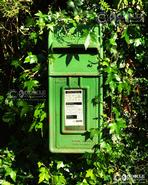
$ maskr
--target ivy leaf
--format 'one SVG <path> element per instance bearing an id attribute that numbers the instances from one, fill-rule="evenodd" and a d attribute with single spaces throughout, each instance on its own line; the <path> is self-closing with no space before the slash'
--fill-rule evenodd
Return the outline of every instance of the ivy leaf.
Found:
<path id="1" fill-rule="evenodd" d="M 38 25 L 40 29 L 39 34 L 42 34 L 43 32 L 43 30 L 46 26 L 46 22 L 50 21 L 49 20 L 49 16 L 45 14 L 44 15 L 41 11 L 37 11 L 39 12 L 35 14 L 38 18 L 37 22 L 36 20 L 36 25 Z"/>
<path id="2" fill-rule="evenodd" d="M 129 68 L 127 71 L 127 75 L 128 73 L 131 77 L 133 74 L 133 70 Z"/>
<path id="3" fill-rule="evenodd" d="M 91 39 L 90 32 L 87 36 L 84 44 L 84 45 L 86 51 L 90 43 Z"/>
<path id="4" fill-rule="evenodd" d="M 42 182 L 47 178 L 45 173 L 40 173 L 39 175 L 39 179 L 38 183 L 40 184 Z"/>
<path id="5" fill-rule="evenodd" d="M 4 100 L 4 97 L 2 96 L 0 96 L 0 104 L 2 104 Z"/>
<path id="6" fill-rule="evenodd" d="M 5 169 L 6 170 L 6 174 L 4 175 L 9 176 L 10 176 L 13 181 L 15 182 L 16 180 L 16 172 L 11 168 L 7 166 Z"/>
<path id="7" fill-rule="evenodd" d="M 116 40 L 113 38 L 112 37 L 109 41 L 111 45 L 116 46 L 117 46 Z"/>
<path id="8" fill-rule="evenodd" d="M 123 128 L 126 128 L 126 121 L 122 118 L 118 118 L 117 117 L 116 122 L 113 122 L 109 124 L 110 132 L 111 134 L 115 133 L 114 134 L 120 135 Z"/>
<path id="9" fill-rule="evenodd" d="M 28 52 L 28 55 L 25 59 L 24 63 L 28 63 L 33 64 L 34 63 L 38 63 L 38 59 L 37 56 L 32 54 L 32 52 Z"/>
<path id="10" fill-rule="evenodd" d="M 110 134 L 111 134 L 115 133 L 116 129 L 117 126 L 115 122 L 113 122 L 108 125 L 108 126 L 110 129 Z"/>
<path id="11" fill-rule="evenodd" d="M 32 79 L 28 81 L 25 81 L 24 84 L 24 88 L 27 88 L 28 91 L 30 91 L 36 87 L 38 87 L 39 82 L 36 80 L 32 80 Z"/>
<path id="12" fill-rule="evenodd" d="M 49 32 L 48 39 L 48 48 L 51 48 L 53 41 L 53 31 L 50 30 Z"/>
<path id="13" fill-rule="evenodd" d="M 46 25 L 48 29 L 49 30 L 53 32 L 54 32 L 54 23 L 51 23 Z"/>
<path id="14" fill-rule="evenodd" d="M 43 164 L 43 163 L 39 161 L 38 164 L 37 162 L 39 169 Z"/>
<path id="15" fill-rule="evenodd" d="M 134 46 L 137 47 L 141 45 L 142 43 L 142 39 L 140 38 L 138 38 L 134 40 Z"/>
<path id="16" fill-rule="evenodd" d="M 120 76 L 117 74 L 114 75 L 114 76 L 117 81 L 120 82 L 121 80 Z"/>
<path id="17" fill-rule="evenodd" d="M 73 28 L 70 28 L 68 33 L 71 35 L 75 32 L 76 28 L 75 27 L 71 27 Z"/>
<path id="18" fill-rule="evenodd" d="M 112 46 L 110 49 L 110 52 L 114 55 L 116 55 L 118 51 L 117 50 L 116 46 Z"/>
<path id="19" fill-rule="evenodd" d="M 121 38 L 124 38 L 127 44 L 130 44 L 130 40 L 128 32 L 128 28 L 126 28 L 123 33 Z"/>
<path id="20" fill-rule="evenodd" d="M 12 60 L 11 65 L 15 67 L 16 68 L 18 68 L 20 65 L 18 60 Z"/>
<path id="21" fill-rule="evenodd" d="M 15 183 L 16 179 L 16 172 L 13 170 L 12 170 L 9 175 L 10 175 L 11 178 Z"/>
<path id="22" fill-rule="evenodd" d="M 36 45 L 38 39 L 36 38 L 38 38 L 38 34 L 35 32 L 31 32 L 30 34 L 30 38 L 29 36 L 30 40 L 33 40 Z"/>
<path id="23" fill-rule="evenodd" d="M 90 128 L 90 139 L 92 139 L 97 135 L 99 134 L 99 130 L 97 129 L 92 128 L 91 130 Z"/>
<path id="24" fill-rule="evenodd" d="M 123 130 L 122 129 L 126 128 L 126 123 L 124 119 L 122 118 L 118 118 L 117 121 L 117 125 L 116 130 L 117 134 L 121 134 L 119 133 Z"/>
<path id="25" fill-rule="evenodd" d="M 86 177 L 90 177 L 91 179 L 95 180 L 95 176 L 92 169 L 88 169 L 86 172 Z"/>
<path id="26" fill-rule="evenodd" d="M 107 67 L 106 70 L 108 72 L 107 79 L 105 83 L 106 84 L 110 84 L 110 82 L 112 82 L 114 78 L 113 74 L 110 67 Z"/>
<path id="27" fill-rule="evenodd" d="M 58 161 L 57 164 L 57 170 L 61 169 L 59 168 L 64 168 L 65 165 L 64 165 L 63 161 Z"/>
<path id="28" fill-rule="evenodd" d="M 117 85 L 114 81 L 110 81 L 109 85 L 112 92 L 112 94 L 115 90 L 117 86 Z"/>
<path id="29" fill-rule="evenodd" d="M 42 132 L 43 124 L 42 122 L 37 122 L 37 124 L 35 124 L 35 131 L 38 131 L 36 130 L 41 129 Z M 31 131 L 30 129 L 29 131 Z"/>
<path id="30" fill-rule="evenodd" d="M 43 121 L 46 117 L 46 112 L 42 112 L 42 114 L 40 120 L 41 121 Z"/>
<path id="31" fill-rule="evenodd" d="M 120 114 L 120 111 L 115 107 L 113 107 L 112 110 L 113 114 L 114 112 L 116 116 L 116 118 L 119 118 Z"/>
<path id="32" fill-rule="evenodd" d="M 44 181 L 44 180 L 49 181 L 50 177 L 48 168 L 47 168 L 43 166 L 41 168 L 40 166 L 39 172 L 40 172 L 39 176 L 39 180 L 38 183 L 40 183 Z"/>
<path id="33" fill-rule="evenodd" d="M 121 81 L 118 85 L 118 91 L 121 93 L 124 87 L 123 81 L 122 83 Z"/>
<path id="34" fill-rule="evenodd" d="M 61 185 L 62 185 L 66 184 L 66 180 L 64 176 L 61 174 L 59 175 L 54 175 L 52 178 L 52 184 Z"/>
<path id="35" fill-rule="evenodd" d="M 113 152 L 112 151 L 112 148 L 110 144 L 104 141 L 103 140 L 100 144 L 100 146 L 101 150 L 105 151 L 109 153 Z"/>
<path id="36" fill-rule="evenodd" d="M 13 185 L 9 182 L 4 180 L 3 179 L 1 183 L 3 184 L 1 185 Z"/>
<path id="37" fill-rule="evenodd" d="M 38 118 L 40 115 L 42 110 L 37 107 L 35 110 L 34 114 L 34 118 Z"/>

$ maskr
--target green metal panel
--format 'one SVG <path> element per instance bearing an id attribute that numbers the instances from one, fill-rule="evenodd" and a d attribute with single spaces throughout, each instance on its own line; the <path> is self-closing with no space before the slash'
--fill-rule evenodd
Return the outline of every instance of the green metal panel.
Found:
<path id="1" fill-rule="evenodd" d="M 94 97 L 98 96 L 98 77 L 51 77 L 49 78 L 50 88 L 50 116 L 49 114 L 50 120 L 50 150 L 54 152 L 61 152 L 80 153 L 85 151 L 90 151 L 94 144 L 98 143 L 98 139 L 97 137 L 93 140 L 95 141 L 87 140 L 85 134 L 88 129 L 88 131 L 92 128 L 98 128 L 98 106 L 94 105 L 93 101 Z M 85 94 L 83 102 L 84 102 L 84 113 L 83 111 L 84 117 L 84 128 L 82 129 L 78 126 L 73 126 L 73 127 L 69 129 L 65 129 L 65 132 L 63 132 L 65 126 L 64 117 L 65 112 L 64 105 L 64 98 L 63 89 L 72 89 L 74 90 L 81 89 L 83 90 Z M 71 81 L 71 84 L 69 84 L 69 81 Z M 79 81 L 81 81 L 81 85 L 80 83 L 79 85 Z M 78 83 L 75 83 L 77 81 Z"/>
<path id="2" fill-rule="evenodd" d="M 85 38 L 80 38 L 79 36 L 75 36 L 71 37 L 73 36 L 67 37 L 69 36 L 64 36 L 62 40 L 60 36 L 60 38 L 55 38 L 52 44 L 53 44 L 53 48 L 60 48 L 75 47 L 77 45 L 78 48 L 82 48 L 80 47 L 84 46 L 85 40 Z M 91 41 L 89 45 L 89 48 L 96 48 L 98 47 L 97 43 L 95 43 Z"/>
<path id="3" fill-rule="evenodd" d="M 100 103 L 102 100 L 102 86 L 101 88 L 102 78 L 99 72 L 99 59 L 101 55 L 99 56 L 94 48 L 86 51 L 78 45 L 76 45 L 75 48 L 68 48 L 59 49 L 56 45 L 52 52 L 52 56 L 49 60 L 49 147 L 51 152 L 62 153 L 77 153 L 92 152 L 92 147 L 99 142 L 99 136 L 94 137 L 93 140 L 87 138 L 87 134 L 90 129 L 95 128 L 99 128 L 101 119 L 100 120 L 100 116 L 102 111 L 102 104 Z M 95 98 L 99 96 L 99 103 L 95 104 Z"/>
<path id="4" fill-rule="evenodd" d="M 86 76 L 90 76 L 90 75 L 94 76 L 98 75 L 98 57 L 97 55 L 89 54 L 74 54 L 76 55 L 69 53 L 71 54 L 68 53 L 64 54 L 54 54 L 54 59 L 51 59 L 49 65 L 50 63 L 49 73 L 50 75 L 57 76 L 72 76 L 70 75 L 77 76 L 81 76 L 85 75 Z"/>
<path id="5" fill-rule="evenodd" d="M 59 38 L 58 35 L 55 34 L 54 37 L 53 44 L 52 42 L 53 48 L 64 48 L 73 47 L 73 49 L 76 45 L 77 48 L 80 48 L 84 46 L 85 40 L 86 38 L 80 36 L 82 35 L 78 33 L 74 35 L 63 35 L 63 37 L 60 36 Z M 98 44 L 97 42 L 93 42 L 91 39 L 89 46 L 89 48 L 98 48 Z M 100 27 L 96 27 L 93 32 L 94 32 L 94 35 L 96 35 L 97 38 L 98 34 L 98 33 L 100 29 Z"/>

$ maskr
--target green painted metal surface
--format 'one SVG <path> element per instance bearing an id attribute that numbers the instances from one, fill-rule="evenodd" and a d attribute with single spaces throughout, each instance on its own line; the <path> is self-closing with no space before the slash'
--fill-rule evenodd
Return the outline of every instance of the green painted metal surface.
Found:
<path id="1" fill-rule="evenodd" d="M 71 48 L 64 46 L 63 49 L 57 47 L 57 45 L 53 45 L 53 49 L 51 55 L 52 57 L 49 58 L 49 100 L 49 148 L 51 152 L 60 153 L 76 153 L 93 152 L 92 148 L 94 145 L 99 143 L 99 136 L 95 136 L 92 140 L 88 138 L 88 132 L 93 128 L 99 129 L 101 123 L 102 101 L 102 78 L 100 73 L 99 64 L 102 50 L 98 53 L 94 47 L 87 50 L 83 50 L 85 49 L 78 44 Z M 98 99 L 98 103 L 96 103 L 96 99 Z"/>
<path id="2" fill-rule="evenodd" d="M 98 75 L 98 58 L 96 55 L 90 54 L 81 54 L 73 53 L 75 54 L 68 53 L 66 54 L 54 54 L 54 59 L 51 59 L 49 62 L 49 74 L 55 76 L 83 76 L 81 75 L 90 76 L 90 75 L 94 76 Z"/>
<path id="3" fill-rule="evenodd" d="M 52 42 L 53 48 L 65 48 L 78 46 L 76 47 L 79 48 L 83 46 L 85 42 L 86 37 L 85 39 L 85 37 L 81 37 L 81 34 L 78 33 L 74 35 L 63 35 L 63 37 L 60 36 L 59 38 L 58 35 L 55 34 L 54 37 L 53 44 Z M 91 40 L 89 46 L 87 47 L 92 48 L 98 48 L 98 43 L 93 41 L 94 40 Z M 98 30 L 99 30 L 97 26 L 94 30 L 94 37 L 96 34 L 96 38 L 98 34 Z M 96 40 L 97 42 L 97 39 Z"/>

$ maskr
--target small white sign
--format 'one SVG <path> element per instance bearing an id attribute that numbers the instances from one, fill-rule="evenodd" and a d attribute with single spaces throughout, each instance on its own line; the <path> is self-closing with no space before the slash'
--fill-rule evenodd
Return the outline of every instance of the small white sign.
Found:
<path id="1" fill-rule="evenodd" d="M 68 89 L 64 91 L 65 96 L 64 100 L 65 98 L 65 126 L 83 126 L 84 122 L 83 124 L 83 90 L 81 89 L 72 89 L 68 90 Z"/>

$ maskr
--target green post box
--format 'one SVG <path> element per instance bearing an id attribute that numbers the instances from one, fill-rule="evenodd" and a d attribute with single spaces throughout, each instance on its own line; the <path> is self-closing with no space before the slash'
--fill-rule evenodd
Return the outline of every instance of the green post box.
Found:
<path id="1" fill-rule="evenodd" d="M 50 58 L 49 61 L 49 148 L 51 152 L 58 153 L 76 153 L 93 152 L 92 147 L 99 142 L 99 136 L 94 137 L 93 140 L 87 138 L 86 133 L 95 128 L 99 128 L 101 119 L 102 105 L 102 80 L 101 75 L 99 71 L 99 59 L 102 55 L 101 32 L 99 27 L 98 40 L 98 44 L 94 45 L 92 42 L 86 51 L 83 45 L 84 41 L 76 37 L 72 38 L 72 37 L 69 38 L 65 36 L 61 41 L 55 38 L 54 40 Z M 99 99 L 97 103 L 95 103 L 95 99 Z M 96 49 L 99 47 L 99 50 Z"/>

